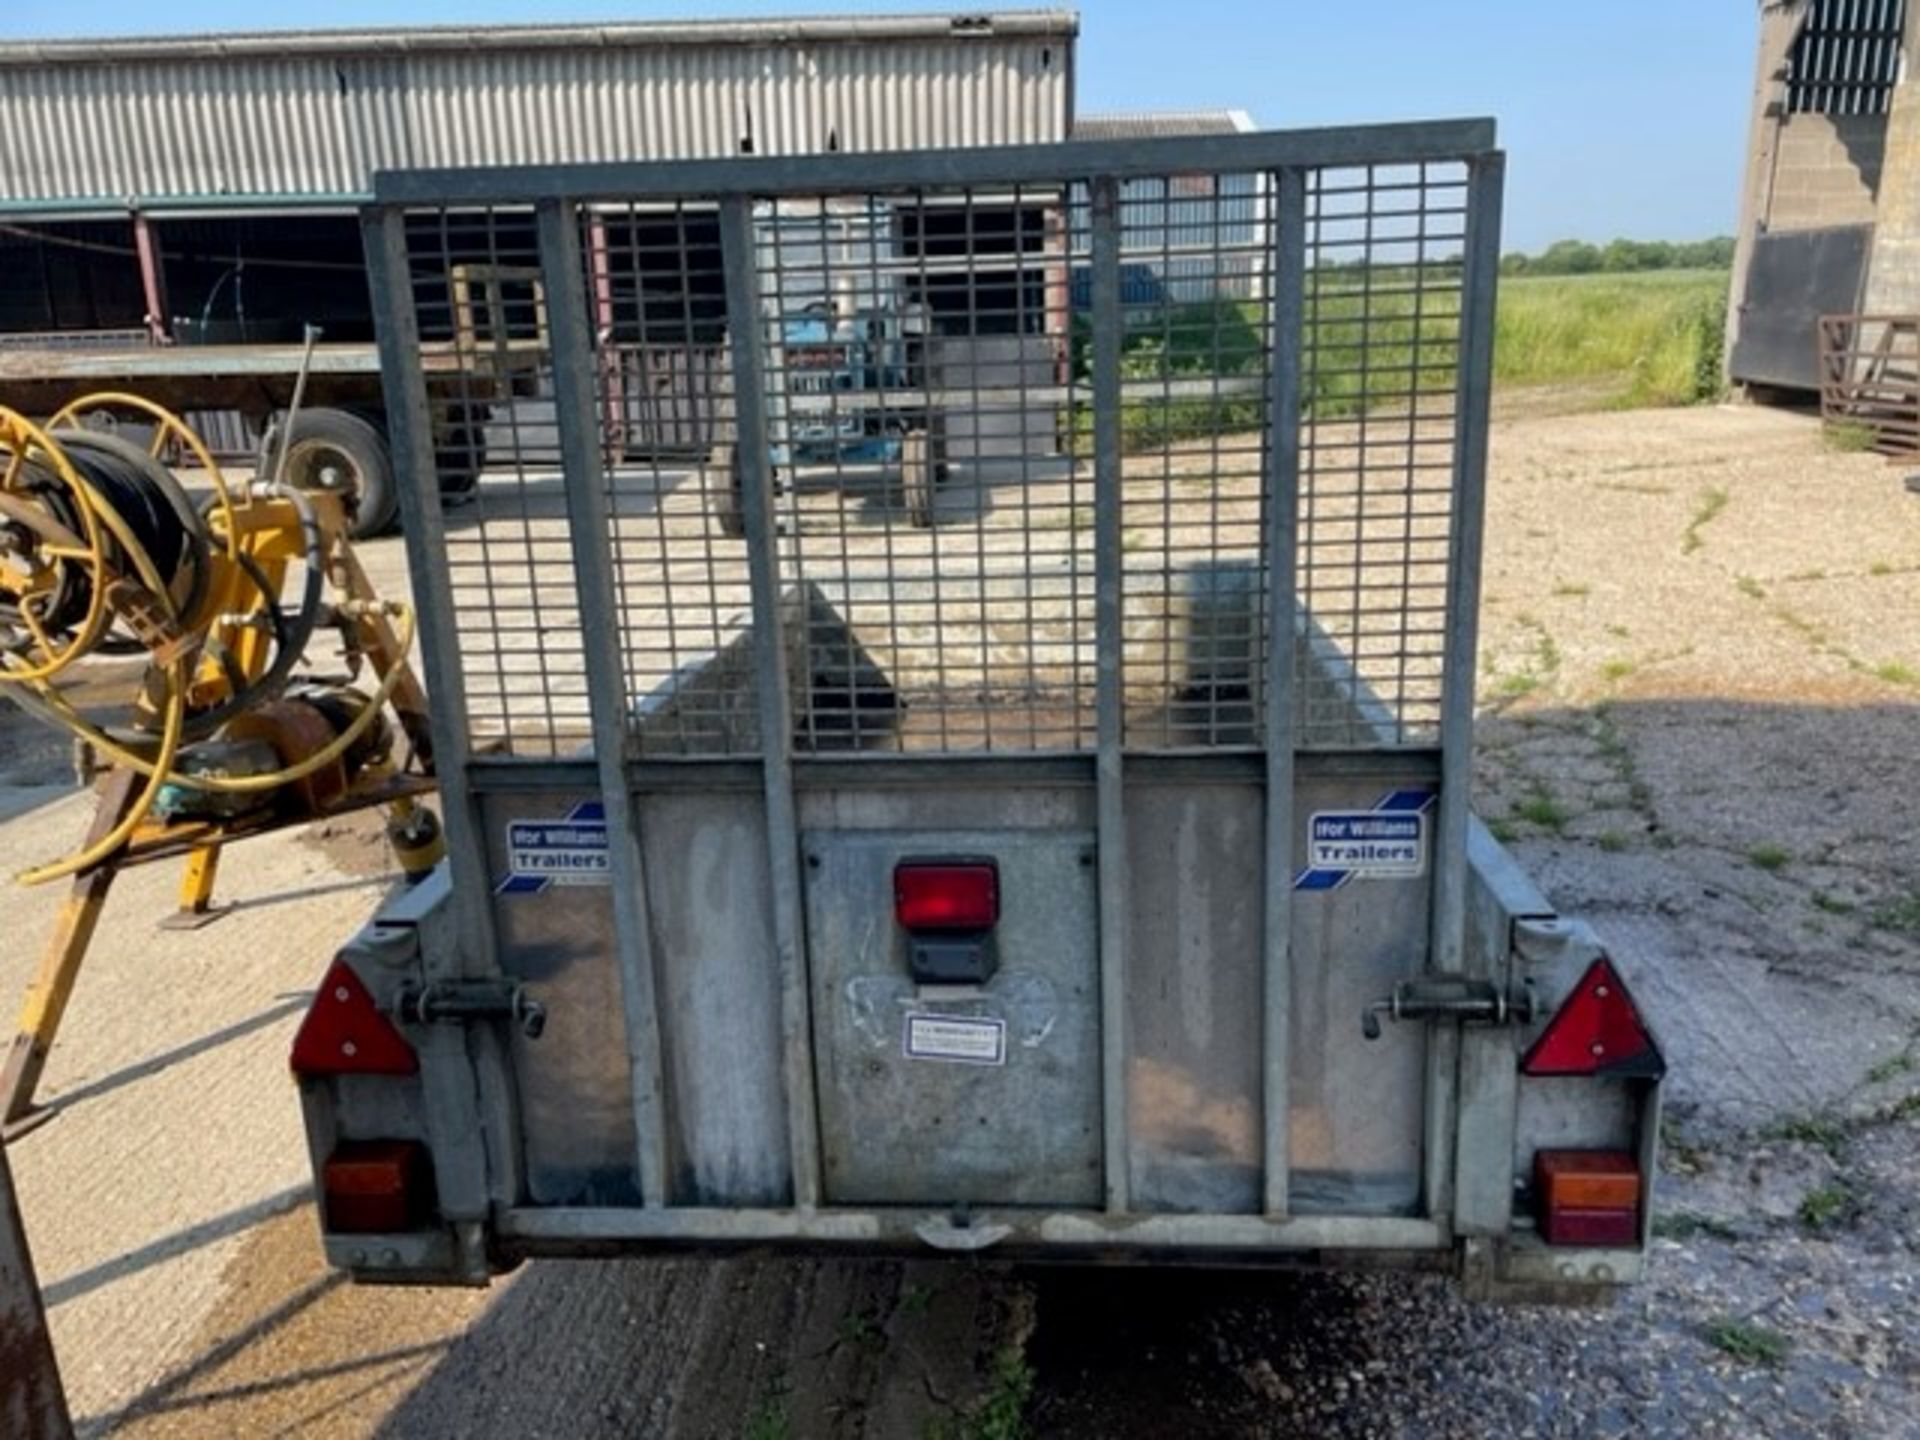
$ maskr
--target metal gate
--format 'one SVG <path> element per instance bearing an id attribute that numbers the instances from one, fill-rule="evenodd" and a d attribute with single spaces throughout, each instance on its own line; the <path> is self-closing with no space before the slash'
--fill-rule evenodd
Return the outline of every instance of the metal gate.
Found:
<path id="1" fill-rule="evenodd" d="M 1405 1024 L 1363 1041 L 1361 1012 L 1411 974 L 1462 972 L 1477 577 L 1502 161 L 1485 120 L 1405 126 L 890 155 L 384 174 L 364 220 L 445 795 L 455 897 L 453 941 L 428 954 L 440 974 L 517 979 L 547 1006 L 543 1039 L 470 1039 L 481 1094 L 436 1101 L 496 1127 L 471 1177 L 507 1237 L 531 1245 L 654 1237 L 1122 1243 L 1186 1245 L 1434 1248 L 1448 1238 L 1458 1028 Z M 551 336 L 543 364 L 557 419 L 443 514 L 418 343 L 451 334 L 449 274 L 469 263 L 538 269 L 519 327 Z M 613 463 L 604 346 L 684 337 L 718 303 L 730 341 L 732 442 L 707 463 Z M 1000 877 L 992 970 L 936 985 L 903 962 L 889 878 L 902 860 L 986 856 Z M 712 226 L 721 245 L 668 268 L 620 252 L 620 239 Z M 942 455 L 955 431 L 994 439 Z M 671 269 L 680 294 L 640 282 Z"/>

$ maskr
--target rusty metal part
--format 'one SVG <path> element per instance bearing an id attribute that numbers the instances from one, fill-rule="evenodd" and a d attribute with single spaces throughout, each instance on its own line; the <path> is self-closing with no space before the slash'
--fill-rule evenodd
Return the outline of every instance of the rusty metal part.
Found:
<path id="1" fill-rule="evenodd" d="M 73 1430 L 48 1329 L 44 1304 L 39 1290 L 3 1140 L 0 1140 L 0 1419 L 6 1420 L 8 1436 L 24 1440 L 71 1440 Z"/>

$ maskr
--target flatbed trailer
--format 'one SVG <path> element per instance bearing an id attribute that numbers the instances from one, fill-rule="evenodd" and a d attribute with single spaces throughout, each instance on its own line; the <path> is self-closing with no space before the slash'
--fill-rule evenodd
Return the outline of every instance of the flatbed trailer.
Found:
<path id="1" fill-rule="evenodd" d="M 527 1258 L 753 1246 L 1139 1262 L 1444 1269 L 1482 1296 L 1598 1300 L 1644 1273 L 1663 1065 L 1655 1038 L 1593 932 L 1560 915 L 1470 812 L 1476 620 L 1502 169 L 1490 121 L 930 153 L 382 175 L 364 221 L 445 809 L 446 867 L 378 912 L 325 973 L 293 1045 L 329 1260 L 364 1281 L 479 1283 Z M 1008 452 L 954 466 L 930 503 L 830 455 L 775 489 L 775 429 L 805 380 L 781 355 L 780 295 L 836 293 L 835 260 L 755 243 L 769 210 L 892 209 L 901 236 L 1004 197 L 1042 196 L 1067 265 L 1091 270 L 1085 368 L 1049 386 L 1056 424 L 1020 427 Z M 716 522 L 713 475 L 613 462 L 598 382 L 608 363 L 582 238 L 594 207 L 670 208 L 718 202 L 741 526 Z M 492 213 L 537 214 L 558 465 L 498 467 L 458 516 L 445 514 L 432 464 L 430 385 L 412 338 L 441 318 L 407 277 L 435 267 L 447 222 L 484 230 Z M 1044 334 L 1069 333 L 1065 283 L 967 301 L 974 334 L 1053 308 Z M 1232 189 L 1260 196 L 1267 220 L 1231 242 L 1171 200 Z M 1179 252 L 1183 293 L 1143 315 L 1122 304 L 1122 273 Z M 945 374 L 937 388 L 948 411 L 1005 402 L 991 375 Z M 927 391 L 906 390 L 888 424 L 925 413 Z"/>
<path id="2" fill-rule="evenodd" d="M 267 460 L 281 437 L 278 425 L 299 393 L 301 402 L 287 461 L 300 483 L 344 490 L 356 511 L 354 533 L 359 538 L 386 530 L 395 520 L 397 502 L 379 350 L 374 343 L 169 345 L 76 343 L 75 337 L 47 337 L 44 343 L 10 337 L 0 348 L 0 400 L 23 413 L 48 416 L 85 397 L 102 393 L 125 393 L 177 412 L 238 411 L 263 440 L 256 460 Z M 495 407 L 539 393 L 540 337 L 531 332 L 509 338 L 519 312 L 536 305 L 534 282 L 510 275 L 502 282 L 462 272 L 456 277 L 449 337 L 419 344 L 417 362 L 428 399 L 440 484 L 452 495 L 469 491 L 487 462 L 486 429 Z M 516 282 L 526 287 L 521 299 L 508 292 Z"/>

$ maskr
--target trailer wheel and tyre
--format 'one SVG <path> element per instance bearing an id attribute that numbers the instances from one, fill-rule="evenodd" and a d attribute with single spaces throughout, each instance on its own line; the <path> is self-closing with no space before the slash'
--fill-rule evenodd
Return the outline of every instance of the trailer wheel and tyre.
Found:
<path id="1" fill-rule="evenodd" d="M 459 503 L 473 498 L 487 461 L 487 424 L 491 414 L 486 406 L 456 407 L 443 431 L 436 427 L 435 465 L 441 497 L 445 503 Z"/>
<path id="2" fill-rule="evenodd" d="M 944 418 L 935 413 L 929 416 L 926 428 L 909 431 L 903 438 L 901 457 L 902 498 L 913 527 L 927 529 L 935 524 L 939 489 L 949 478 L 949 469 Z"/>
<path id="3" fill-rule="evenodd" d="M 713 446 L 707 468 L 709 484 L 714 486 L 713 511 L 721 535 L 733 539 L 744 539 L 746 532 L 744 515 L 743 478 L 736 448 L 730 444 Z"/>
<path id="4" fill-rule="evenodd" d="M 352 518 L 352 537 L 360 540 L 380 534 L 394 522 L 397 505 L 395 480 L 387 443 L 375 426 L 358 416 L 339 410 L 303 409 L 288 422 L 284 416 L 263 435 L 257 463 L 263 476 L 284 452 L 283 480 L 296 489 L 333 491 L 345 496 Z"/>
<path id="5" fill-rule="evenodd" d="M 901 460 L 902 497 L 912 525 L 917 528 L 931 528 L 934 522 L 937 484 L 930 437 L 923 429 L 908 432 L 902 441 Z"/>

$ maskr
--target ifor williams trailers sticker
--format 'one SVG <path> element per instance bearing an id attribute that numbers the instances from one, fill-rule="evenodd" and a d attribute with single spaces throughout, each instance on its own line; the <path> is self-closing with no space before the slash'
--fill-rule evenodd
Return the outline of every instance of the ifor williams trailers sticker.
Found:
<path id="1" fill-rule="evenodd" d="M 1413 879 L 1425 873 L 1428 846 L 1429 816 L 1437 796 L 1428 790 L 1401 790 L 1386 794 L 1371 811 L 1317 811 L 1310 817 L 1306 865 L 1295 874 L 1295 890 L 1315 891 L 1341 888 L 1353 879 Z"/>
<path id="2" fill-rule="evenodd" d="M 496 887 L 497 895 L 540 894 L 551 886 L 606 886 L 609 882 L 608 839 L 603 805 L 596 800 L 578 803 L 561 819 L 515 819 L 506 825 L 507 874 Z"/>

